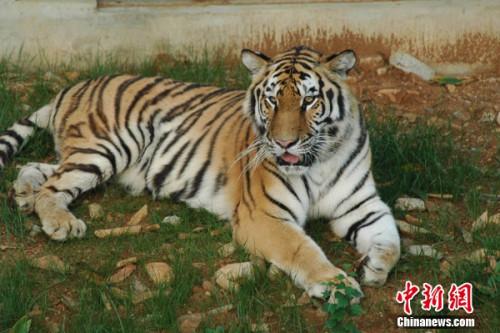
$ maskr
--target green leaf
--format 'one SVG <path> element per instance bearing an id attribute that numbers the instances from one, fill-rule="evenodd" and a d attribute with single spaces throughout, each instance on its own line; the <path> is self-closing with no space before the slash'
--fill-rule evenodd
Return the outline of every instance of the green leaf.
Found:
<path id="1" fill-rule="evenodd" d="M 10 330 L 9 333 L 29 333 L 31 325 L 32 320 L 26 315 L 22 317 L 21 317 Z"/>
<path id="2" fill-rule="evenodd" d="M 451 84 L 452 85 L 458 85 L 462 83 L 463 81 L 463 80 L 453 77 L 441 77 L 436 80 L 438 84 L 443 85 Z"/>

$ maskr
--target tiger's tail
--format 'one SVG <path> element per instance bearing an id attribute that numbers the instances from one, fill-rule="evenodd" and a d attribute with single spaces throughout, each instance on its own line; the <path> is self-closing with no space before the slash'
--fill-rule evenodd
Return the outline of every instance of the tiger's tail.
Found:
<path id="1" fill-rule="evenodd" d="M 0 170 L 4 168 L 7 163 L 22 147 L 25 142 L 33 133 L 36 127 L 41 128 L 48 128 L 49 124 L 49 120 L 51 116 L 53 108 L 51 104 L 49 104 L 41 108 L 29 116 L 18 121 L 2 133 L 0 133 Z"/>

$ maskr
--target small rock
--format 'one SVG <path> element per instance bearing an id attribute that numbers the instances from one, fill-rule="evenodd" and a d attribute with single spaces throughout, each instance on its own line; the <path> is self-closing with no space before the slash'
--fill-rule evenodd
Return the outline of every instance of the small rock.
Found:
<path id="1" fill-rule="evenodd" d="M 369 69 L 372 70 L 379 67 L 384 66 L 385 62 L 383 57 L 379 54 L 373 54 L 375 55 L 365 56 L 360 58 L 359 61 L 359 66 L 365 69 Z"/>
<path id="2" fill-rule="evenodd" d="M 448 92 L 450 93 L 454 93 L 456 90 L 456 86 L 452 84 L 447 84 L 445 85 Z"/>
<path id="3" fill-rule="evenodd" d="M 426 81 L 432 80 L 435 76 L 436 73 L 435 70 L 426 64 L 412 56 L 404 52 L 399 51 L 394 53 L 390 56 L 389 63 L 393 66 L 407 73 L 412 73 L 416 75 L 422 79 Z"/>
<path id="4" fill-rule="evenodd" d="M 415 241 L 413 239 L 409 238 L 403 237 L 401 240 L 403 247 L 407 247 L 415 244 Z"/>
<path id="5" fill-rule="evenodd" d="M 431 193 L 429 193 L 426 195 L 430 198 L 446 200 L 450 200 L 453 199 L 453 195 L 451 194 L 432 193 Z"/>
<path id="6" fill-rule="evenodd" d="M 404 221 L 400 220 L 396 220 L 397 225 L 402 233 L 404 233 L 410 235 L 414 235 L 419 233 L 424 234 L 430 234 L 431 232 L 424 228 L 412 225 Z"/>
<path id="7" fill-rule="evenodd" d="M 236 247 L 233 242 L 231 242 L 224 245 L 218 249 L 218 254 L 224 258 L 230 256 L 236 251 Z"/>
<path id="8" fill-rule="evenodd" d="M 161 262 L 153 262 L 145 265 L 145 268 L 149 276 L 154 283 L 157 284 L 169 283 L 173 277 L 173 271 L 171 267 L 167 263 Z"/>
<path id="9" fill-rule="evenodd" d="M 499 111 L 496 117 L 496 121 L 497 125 L 499 125 L 500 127 L 500 113 Z"/>
<path id="10" fill-rule="evenodd" d="M 421 199 L 417 198 L 413 198 L 403 197 L 397 199 L 395 204 L 395 208 L 404 211 L 425 211 L 425 202 Z"/>
<path id="11" fill-rule="evenodd" d="M 192 230 L 193 233 L 199 233 L 205 230 L 205 228 L 200 226 L 201 227 L 197 227 Z"/>
<path id="12" fill-rule="evenodd" d="M 207 264 L 200 262 L 193 262 L 192 265 L 194 268 L 201 269 L 207 266 L 205 265 Z"/>
<path id="13" fill-rule="evenodd" d="M 432 246 L 428 245 L 411 245 L 406 248 L 407 252 L 412 255 L 417 256 L 425 256 L 434 258 L 439 259 L 443 258 L 443 256 L 439 251 L 435 250 Z"/>
<path id="14" fill-rule="evenodd" d="M 237 280 L 243 278 L 248 277 L 254 274 L 254 270 L 253 266 L 251 262 L 245 262 L 241 263 L 235 263 L 229 264 L 219 269 L 214 275 L 215 281 L 221 288 L 226 290 L 233 289 L 237 290 L 239 287 Z"/>
<path id="15" fill-rule="evenodd" d="M 54 255 L 48 255 L 36 259 L 31 262 L 32 266 L 43 270 L 47 270 L 56 272 L 61 273 L 66 273 L 74 271 L 69 265 L 64 263 L 60 258 Z"/>
<path id="16" fill-rule="evenodd" d="M 376 71 L 377 75 L 381 76 L 387 74 L 388 70 L 388 68 L 386 67 L 380 67 L 379 69 L 378 67 Z"/>
<path id="17" fill-rule="evenodd" d="M 461 233 L 463 238 L 466 243 L 472 243 L 473 241 L 473 237 L 471 233 L 463 228 L 460 228 Z"/>
<path id="18" fill-rule="evenodd" d="M 115 266 L 116 268 L 120 268 L 129 264 L 135 264 L 137 261 L 137 257 L 128 257 L 130 258 L 123 259 L 117 262 Z"/>
<path id="19" fill-rule="evenodd" d="M 101 205 L 100 205 L 96 203 L 92 203 L 88 206 L 89 216 L 92 220 L 98 219 L 104 216 L 104 211 Z"/>
<path id="20" fill-rule="evenodd" d="M 141 223 L 145 222 L 146 219 L 148 215 L 148 206 L 146 205 L 144 205 L 141 209 L 136 212 L 127 223 L 126 225 L 128 226 L 132 226 L 141 224 Z"/>
<path id="21" fill-rule="evenodd" d="M 423 222 L 419 219 L 411 215 L 407 214 L 405 216 L 405 220 L 411 224 L 416 225 L 421 225 L 422 223 Z"/>
<path id="22" fill-rule="evenodd" d="M 179 329 L 181 333 L 195 333 L 201 322 L 203 318 L 202 314 L 200 313 L 194 313 L 196 314 L 192 314 L 184 315 L 178 318 L 178 321 Z"/>
<path id="23" fill-rule="evenodd" d="M 500 224 L 500 213 L 490 216 L 488 215 L 488 211 L 484 211 L 473 223 L 472 227 L 472 231 L 476 231 L 477 230 L 485 227 L 489 224 Z"/>
<path id="24" fill-rule="evenodd" d="M 167 216 L 160 222 L 163 224 L 169 224 L 175 226 L 180 224 L 181 222 L 181 218 L 175 215 L 170 215 L 172 216 Z"/>
<path id="25" fill-rule="evenodd" d="M 136 265 L 132 264 L 128 264 L 120 269 L 110 277 L 109 276 L 108 282 L 112 284 L 116 284 L 121 282 L 125 280 L 127 278 L 135 271 L 136 267 Z"/>
<path id="26" fill-rule="evenodd" d="M 377 91 L 377 95 L 382 95 L 388 97 L 389 99 L 392 103 L 396 103 L 397 101 L 397 97 L 396 97 L 401 91 L 401 89 L 395 88 L 385 88 Z"/>
<path id="27" fill-rule="evenodd" d="M 479 120 L 479 122 L 486 123 L 491 123 L 495 121 L 496 116 L 493 112 L 489 111 L 485 111 L 487 112 L 484 112 Z"/>
<path id="28" fill-rule="evenodd" d="M 456 118 L 460 120 L 466 122 L 464 121 L 469 121 L 471 118 L 470 114 L 466 112 L 458 111 L 454 111 L 452 115 Z"/>

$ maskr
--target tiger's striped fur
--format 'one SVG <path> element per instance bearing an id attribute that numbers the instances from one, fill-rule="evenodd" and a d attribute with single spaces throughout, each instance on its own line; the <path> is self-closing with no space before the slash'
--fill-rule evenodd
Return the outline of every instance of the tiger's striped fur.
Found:
<path id="1" fill-rule="evenodd" d="M 242 60 L 251 73 L 253 80 L 247 92 L 181 82 L 161 77 L 146 77 L 126 75 L 108 76 L 82 82 L 61 91 L 52 102 L 27 118 L 17 122 L 0 136 L 0 168 L 17 152 L 36 126 L 48 129 L 53 135 L 59 159 L 58 165 L 31 163 L 23 167 L 14 185 L 18 205 L 26 212 L 34 211 L 40 218 L 45 233 L 55 240 L 84 236 L 87 226 L 66 208 L 78 196 L 115 176 L 135 195 L 147 190 L 156 198 L 165 197 L 186 202 L 193 207 L 202 207 L 232 222 L 233 238 L 253 254 L 263 258 L 286 272 L 311 295 L 321 297 L 325 289 L 325 284 L 344 272 L 332 265 L 321 249 L 303 230 L 306 219 L 313 217 L 327 217 L 334 233 L 352 243 L 362 256 L 361 281 L 370 285 L 382 285 L 400 256 L 399 236 L 389 208 L 379 199 L 371 172 L 371 157 L 368 135 L 358 104 L 342 79 L 355 64 L 355 56 L 351 50 L 327 57 L 306 47 L 297 47 L 272 58 L 247 50 L 242 51 Z M 347 278 L 352 285 L 359 288 L 355 279 Z"/>

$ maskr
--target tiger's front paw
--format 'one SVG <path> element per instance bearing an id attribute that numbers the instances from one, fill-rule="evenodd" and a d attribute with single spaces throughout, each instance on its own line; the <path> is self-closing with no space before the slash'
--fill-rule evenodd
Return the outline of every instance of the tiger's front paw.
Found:
<path id="1" fill-rule="evenodd" d="M 80 238 L 84 237 L 87 228 L 85 223 L 81 220 L 74 217 L 72 214 L 68 213 L 66 214 L 62 213 L 60 214 L 56 214 L 49 220 L 42 220 L 42 228 L 45 233 L 52 239 L 58 241 L 64 241 L 70 238 Z"/>
<path id="2" fill-rule="evenodd" d="M 337 303 L 337 299 L 338 293 L 346 295 L 350 298 L 350 304 L 357 304 L 364 295 L 358 282 L 353 278 L 343 272 L 334 278 L 329 281 L 326 281 L 313 284 L 307 291 L 309 296 L 313 297 L 322 298 L 328 297 L 328 302 L 333 304 Z"/>

